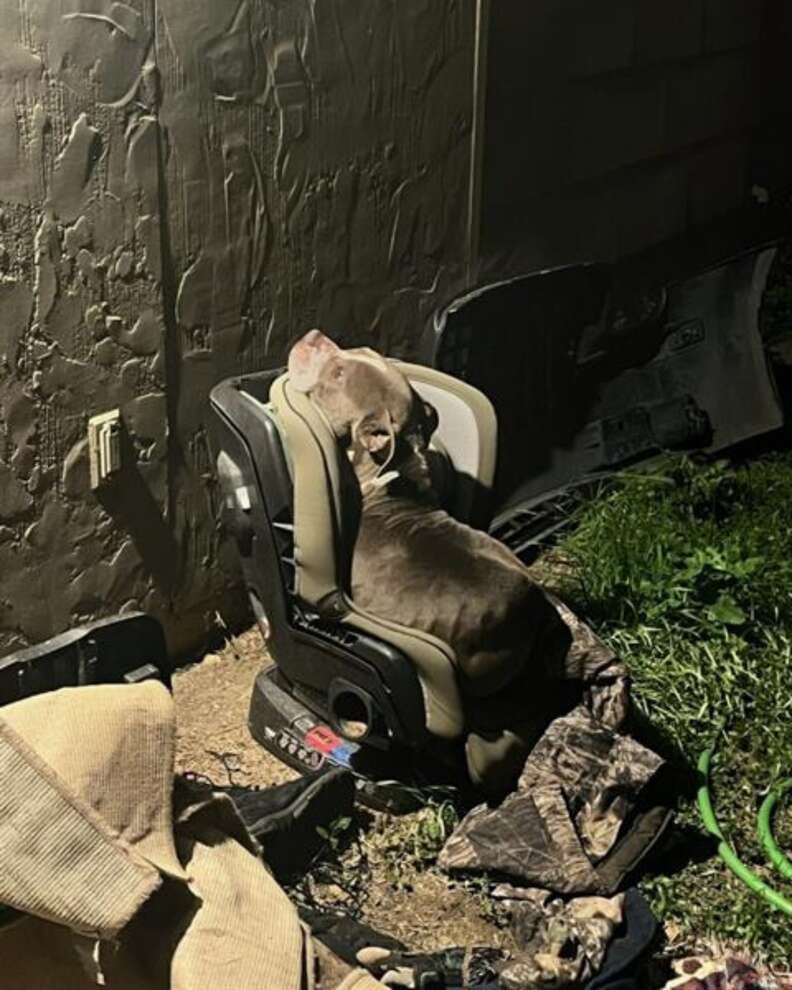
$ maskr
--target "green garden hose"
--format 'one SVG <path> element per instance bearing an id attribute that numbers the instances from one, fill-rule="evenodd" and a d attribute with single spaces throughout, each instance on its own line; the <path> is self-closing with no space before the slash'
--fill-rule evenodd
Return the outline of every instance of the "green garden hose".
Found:
<path id="1" fill-rule="evenodd" d="M 711 747 L 701 753 L 698 762 L 698 769 L 701 776 L 701 783 L 698 790 L 698 806 L 704 824 L 708 832 L 719 840 L 718 854 L 730 870 L 754 892 L 761 896 L 777 909 L 792 917 L 792 902 L 771 887 L 742 862 L 724 836 L 713 810 L 709 793 L 709 773 L 714 747 Z M 770 805 L 765 810 L 766 800 L 762 807 L 766 813 L 766 833 L 785 866 L 783 870 L 777 859 L 772 861 L 783 872 L 790 865 L 773 840 L 770 825 L 772 809 L 780 796 L 780 787 L 792 786 L 792 781 L 784 781 L 782 785 L 771 793 Z M 760 822 L 759 828 L 761 837 L 762 827 Z"/>
<path id="2" fill-rule="evenodd" d="M 782 799 L 786 792 L 792 790 L 792 777 L 780 782 L 773 787 L 763 802 L 759 811 L 757 832 L 762 845 L 768 858 L 780 873 L 788 880 L 792 880 L 792 863 L 784 854 L 777 844 L 772 831 L 772 819 L 776 804 Z"/>

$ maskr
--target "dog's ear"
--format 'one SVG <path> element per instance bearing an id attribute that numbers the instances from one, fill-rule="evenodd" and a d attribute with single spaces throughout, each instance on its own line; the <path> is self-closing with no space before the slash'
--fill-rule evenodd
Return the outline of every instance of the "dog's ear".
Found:
<path id="1" fill-rule="evenodd" d="M 288 360 L 288 369 L 291 386 L 299 392 L 310 393 L 317 383 L 328 360 L 340 352 L 339 346 L 318 329 L 313 329 L 301 337 L 290 349 Z"/>
<path id="2" fill-rule="evenodd" d="M 353 430 L 353 443 L 360 446 L 373 455 L 389 449 L 394 440 L 394 430 L 387 412 L 379 414 L 370 414 L 356 424 Z"/>

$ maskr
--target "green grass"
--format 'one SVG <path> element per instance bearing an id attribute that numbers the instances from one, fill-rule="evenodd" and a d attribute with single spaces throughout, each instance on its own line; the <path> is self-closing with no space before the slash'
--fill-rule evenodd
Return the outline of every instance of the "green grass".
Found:
<path id="1" fill-rule="evenodd" d="M 720 719 L 725 720 L 713 776 L 714 805 L 723 827 L 744 860 L 791 899 L 792 887 L 767 867 L 754 831 L 759 802 L 777 777 L 792 775 L 792 455 L 775 455 L 735 469 L 724 462 L 700 466 L 677 458 L 648 473 L 626 473 L 612 490 L 588 504 L 561 550 L 573 563 L 562 579 L 562 592 L 622 656 L 632 675 L 634 702 L 663 737 L 693 766 L 700 751 L 711 742 Z M 741 944 L 779 964 L 792 965 L 792 922 L 746 889 L 716 857 L 643 882 L 656 910 L 689 940 L 712 937 Z M 792 849 L 792 810 L 778 816 L 776 834 L 783 848 Z M 682 823 L 701 827 L 694 804 L 682 801 L 678 817 Z"/>

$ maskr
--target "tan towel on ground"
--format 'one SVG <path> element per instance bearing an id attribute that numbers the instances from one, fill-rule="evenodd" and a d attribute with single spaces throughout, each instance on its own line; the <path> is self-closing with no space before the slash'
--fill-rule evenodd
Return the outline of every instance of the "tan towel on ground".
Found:
<path id="1" fill-rule="evenodd" d="M 87 990 L 103 984 L 112 990 L 305 990 L 313 985 L 310 943 L 289 900 L 256 855 L 257 850 L 227 798 L 196 801 L 193 794 L 173 790 L 175 722 L 172 698 L 160 683 L 148 682 L 137 685 L 80 687 L 41 695 L 1 709 L 0 721 L 0 902 L 25 913 L 0 925 L 1 984 L 20 990 Z M 362 974 L 352 974 L 343 986 L 363 990 L 381 985 Z"/>

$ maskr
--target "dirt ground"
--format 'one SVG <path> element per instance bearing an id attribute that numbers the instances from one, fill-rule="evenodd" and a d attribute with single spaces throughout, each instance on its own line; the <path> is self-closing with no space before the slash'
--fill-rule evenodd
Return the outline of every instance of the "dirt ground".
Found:
<path id="1" fill-rule="evenodd" d="M 325 905 L 342 906 L 355 912 L 367 923 L 404 941 L 412 948 L 428 950 L 453 945 L 508 945 L 508 934 L 492 915 L 491 903 L 482 890 L 461 885 L 434 868 L 426 851 L 422 814 L 398 817 L 363 813 L 350 830 L 355 835 L 336 863 L 325 866 L 300 884 L 296 894 L 310 893 L 312 900 Z M 268 658 L 256 628 L 231 639 L 220 652 L 207 654 L 202 661 L 177 671 L 172 682 L 177 712 L 177 770 L 201 773 L 219 784 L 272 785 L 295 778 L 296 774 L 252 740 L 247 727 L 248 707 L 254 678 Z"/>
<path id="2" fill-rule="evenodd" d="M 450 946 L 481 945 L 515 949 L 505 918 L 495 911 L 485 882 L 460 882 L 446 875 L 432 864 L 444 838 L 436 834 L 437 809 L 427 809 L 415 815 L 397 817 L 360 811 L 338 844 L 338 849 L 288 890 L 291 896 L 319 906 L 342 908 L 376 929 L 400 939 L 413 951 L 430 951 Z M 255 675 L 270 661 L 255 628 L 229 640 L 221 651 L 207 654 L 202 661 L 175 672 L 173 683 L 177 712 L 177 770 L 201 773 L 219 784 L 232 783 L 267 787 L 292 779 L 297 775 L 254 742 L 247 728 L 248 705 Z M 646 986 L 661 987 L 669 976 L 668 959 L 698 950 L 718 956 L 720 948 L 681 939 L 674 923 L 666 923 L 664 945 L 652 960 Z M 427 825 L 432 839 L 427 843 Z"/>
<path id="3" fill-rule="evenodd" d="M 219 784 L 237 784 L 267 786 L 293 779 L 298 775 L 268 753 L 253 740 L 247 728 L 248 708 L 255 676 L 269 660 L 256 628 L 232 638 L 221 652 L 208 654 L 198 663 L 181 669 L 173 675 L 173 689 L 177 714 L 177 771 L 191 771 L 206 775 Z"/>

